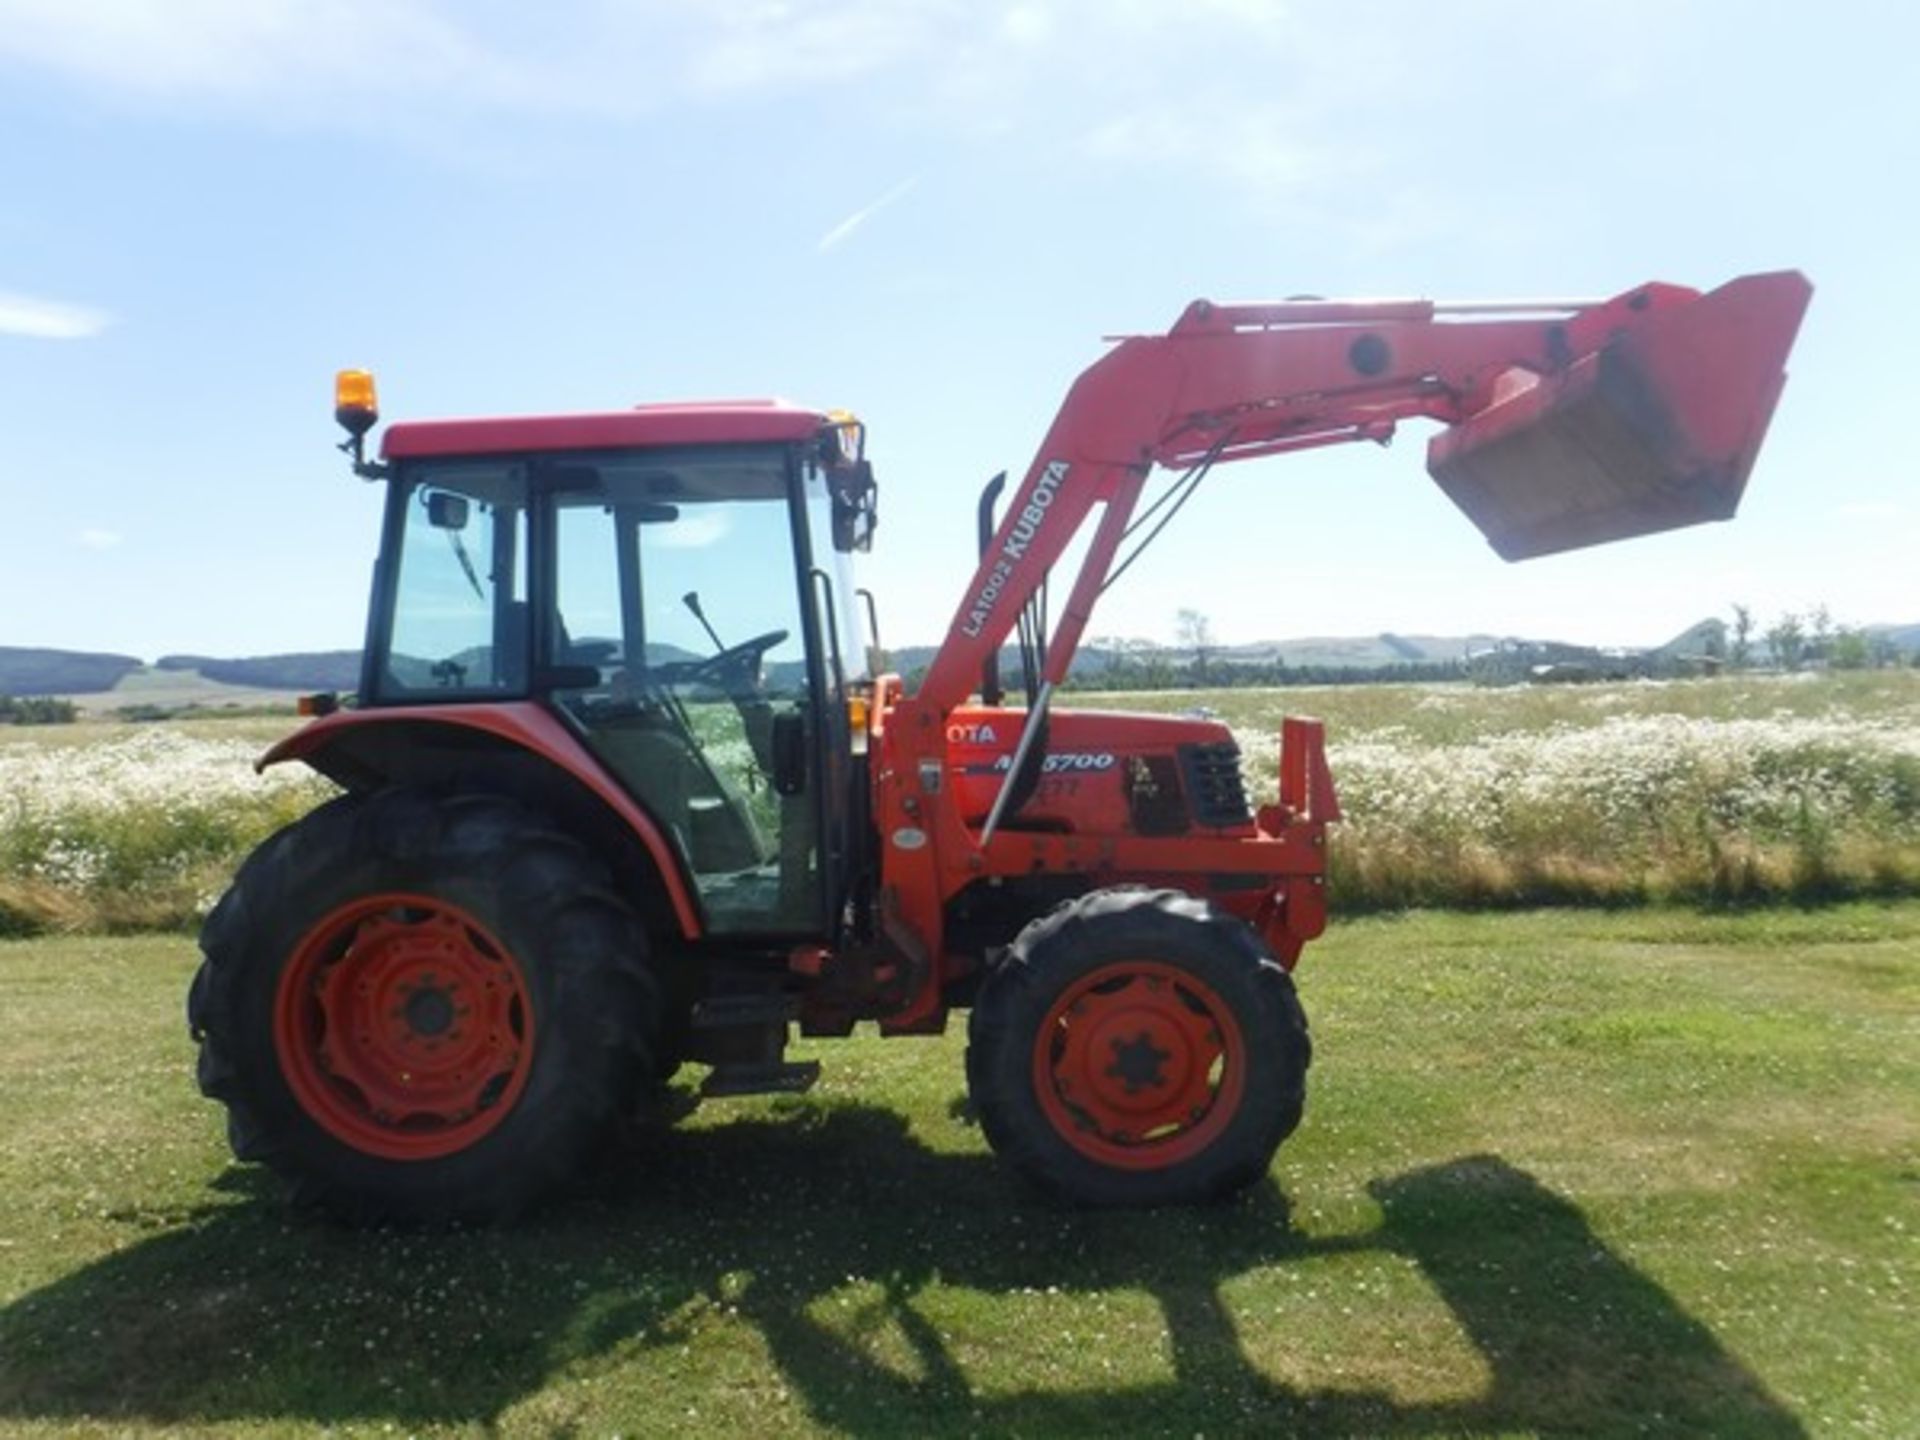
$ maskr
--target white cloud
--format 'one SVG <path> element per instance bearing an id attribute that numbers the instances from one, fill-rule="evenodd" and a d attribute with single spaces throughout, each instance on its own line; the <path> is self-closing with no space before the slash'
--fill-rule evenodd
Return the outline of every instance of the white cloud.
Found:
<path id="1" fill-rule="evenodd" d="M 0 0 L 0 60 L 49 72 L 124 99 L 249 105 L 284 121 L 291 113 L 347 126 L 370 123 L 356 107 L 377 101 L 392 108 L 610 115 L 651 113 L 686 93 L 720 99 L 784 91 L 821 92 L 886 73 L 904 81 L 920 103 L 947 108 L 955 99 L 1080 88 L 1107 95 L 1112 73 L 1150 74 L 1151 61 L 1167 43 L 1280 45 L 1290 12 L 1268 0 L 1196 0 L 1176 8 L 1153 0 L 1012 0 L 993 8 L 959 0 L 666 0 L 644 7 L 597 0 L 517 16 L 508 10 L 429 0 Z"/>
<path id="2" fill-rule="evenodd" d="M 93 88 L 137 97 L 255 102 L 281 110 L 293 103 L 376 93 L 453 96 L 480 102 L 527 101 L 540 90 L 531 67 L 488 49 L 428 0 L 334 0 L 324 5 L 295 0 L 49 0 L 0 0 L 0 57 L 51 71 Z"/>
<path id="3" fill-rule="evenodd" d="M 838 247 L 871 218 L 909 193 L 917 183 L 917 177 L 910 177 L 873 201 L 844 218 L 822 235 L 816 245 L 817 252 L 824 253 Z"/>
<path id="4" fill-rule="evenodd" d="M 0 68 L 9 62 L 44 71 L 117 100 L 144 104 L 218 106 L 256 111 L 280 124 L 293 120 L 349 129 L 376 126 L 393 116 L 485 114 L 628 117 L 655 113 L 687 95 L 719 101 L 790 91 L 821 91 L 887 70 L 914 74 L 917 89 L 931 89 L 964 61 L 974 38 L 989 37 L 997 50 L 1035 50 L 1051 25 L 1044 7 L 1028 3 L 1009 12 L 1002 27 L 986 23 L 965 0 L 681 0 L 641 7 L 603 1 L 560 8 L 564 22 L 521 21 L 440 0 L 0 0 Z"/>
<path id="5" fill-rule="evenodd" d="M 85 339 L 100 335 L 112 322 L 112 317 L 104 311 L 15 293 L 0 292 L 0 334 L 43 339 Z"/>
<path id="6" fill-rule="evenodd" d="M 1043 6 L 1032 4 L 1018 4 L 1008 9 L 1001 17 L 1000 32 L 1011 43 L 1021 46 L 1038 46 L 1051 39 L 1055 28 L 1053 15 Z"/>
<path id="7" fill-rule="evenodd" d="M 88 528 L 80 531 L 77 537 L 78 543 L 84 547 L 92 550 L 101 551 L 112 549 L 120 545 L 124 537 L 120 532 L 97 528 Z"/>
<path id="8" fill-rule="evenodd" d="M 925 53 L 935 46 L 947 21 L 968 15 L 967 7 L 945 0 L 914 4 L 895 0 L 833 0 L 782 4 L 782 0 L 710 0 L 689 8 L 697 24 L 707 29 L 693 45 L 686 75 L 694 89 L 712 92 L 754 91 L 793 85 L 813 86 L 850 80 Z"/>
<path id="9" fill-rule="evenodd" d="M 947 8 L 881 0 L 688 0 L 645 7 L 600 3 L 555 7 L 566 19 L 555 24 L 523 23 L 440 0 L 0 0 L 0 61 L 49 73 L 116 100 L 163 105 L 224 106 L 349 129 L 379 123 L 368 112 L 627 116 L 655 111 L 680 92 L 728 94 L 847 80 L 933 46 L 937 11 Z"/>
<path id="10" fill-rule="evenodd" d="M 463 5 L 443 0 L 0 0 L 0 86 L 12 70 L 36 70 L 121 107 L 239 113 L 262 124 L 355 132 L 497 167 L 533 139 L 526 119 L 632 122 L 664 118 L 689 100 L 715 106 L 796 103 L 850 107 L 876 123 L 909 125 L 943 138 L 1019 136 L 1023 148 L 1091 154 L 1116 167 L 1165 168 L 1231 187 L 1256 203 L 1291 200 L 1306 174 L 1328 171 L 1303 138 L 1331 88 L 1346 98 L 1352 75 L 1287 6 L 1268 0 L 1008 0 L 666 0 L 643 6 L 588 0 L 553 8 Z M 1261 64 L 1262 92 L 1250 100 L 1240 83 L 1195 88 L 1192 68 L 1225 54 Z"/>

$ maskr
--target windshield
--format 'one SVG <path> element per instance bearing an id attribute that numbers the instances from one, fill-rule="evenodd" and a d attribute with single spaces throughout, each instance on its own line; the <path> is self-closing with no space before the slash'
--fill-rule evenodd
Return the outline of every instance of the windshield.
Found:
<path id="1" fill-rule="evenodd" d="M 798 616 L 787 453 L 783 448 L 710 448 L 587 456 L 568 463 L 553 488 L 554 575 L 560 634 L 571 659 L 610 671 L 705 660 L 720 650 L 777 630 L 783 637 L 762 652 L 769 688 L 797 693 L 806 687 L 805 638 Z"/>
<path id="2" fill-rule="evenodd" d="M 762 655 L 767 685 L 794 693 L 807 686 L 805 635 L 798 618 L 787 448 L 757 446 L 571 454 L 529 459 L 440 461 L 409 466 L 393 483 L 387 604 L 374 618 L 375 694 L 379 699 L 409 701 L 526 695 L 533 686 L 535 605 L 528 505 L 531 493 L 547 493 L 553 605 L 542 652 L 547 664 L 616 668 L 690 661 L 775 628 L 786 633 Z M 780 597 L 774 624 L 767 619 L 769 594 Z"/>
<path id="3" fill-rule="evenodd" d="M 800 468 L 802 526 L 818 576 L 796 575 L 791 453 L 785 446 L 709 446 L 696 449 L 592 452 L 525 458 L 433 461 L 409 465 L 392 483 L 386 604 L 374 616 L 374 697 L 402 701 L 523 696 L 534 690 L 535 624 L 546 624 L 543 664 L 599 669 L 600 677 L 696 659 L 778 629 L 783 634 L 760 653 L 762 683 L 772 692 L 799 695 L 808 685 L 806 631 L 796 610 L 803 597 L 829 640 L 829 683 L 865 675 L 864 621 L 853 600 L 850 557 L 837 546 L 826 479 L 811 459 Z M 532 554 L 528 502 L 545 493 L 549 589 L 530 578 L 542 559 Z M 550 612 L 533 601 L 540 594 L 552 596 Z"/>

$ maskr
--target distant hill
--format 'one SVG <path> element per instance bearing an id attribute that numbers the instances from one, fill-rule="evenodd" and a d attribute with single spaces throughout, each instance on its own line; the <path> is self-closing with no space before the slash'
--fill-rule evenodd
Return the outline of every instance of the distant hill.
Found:
<path id="1" fill-rule="evenodd" d="M 361 651 L 339 651 L 296 653 L 228 659 L 179 654 L 162 656 L 154 665 L 161 671 L 196 671 L 205 678 L 220 684 L 273 690 L 310 691 L 348 691 L 357 688 L 360 678 Z"/>
<path id="2" fill-rule="evenodd" d="M 7 647 L 0 646 L 0 694 L 22 697 L 35 696 L 93 694 L 112 690 L 123 677 L 142 668 L 142 661 L 135 657 L 116 654 L 75 652 L 52 649 Z"/>
<path id="3" fill-rule="evenodd" d="M 360 676 L 360 651 L 340 650 L 223 658 L 190 654 L 168 654 L 149 667 L 134 656 L 0 645 L 0 694 L 22 697 L 61 696 L 80 698 L 94 712 L 118 706 L 161 707 L 288 702 L 295 693 L 356 690 Z M 1726 622 L 1711 618 L 1694 624 L 1664 644 L 1640 650 L 1598 650 L 1550 641 L 1484 634 L 1449 636 L 1392 633 L 1347 637 L 1306 637 L 1220 646 L 1209 651 L 1209 665 L 1246 668 L 1284 666 L 1293 671 L 1385 670 L 1405 666 L 1452 666 L 1486 656 L 1610 659 L 1640 656 L 1649 661 L 1681 661 L 1725 653 L 1729 638 Z M 1085 683 L 1121 666 L 1135 671 L 1144 662 L 1184 667 L 1192 660 L 1191 652 L 1139 639 L 1102 639 L 1083 645 L 1075 658 L 1072 677 Z M 1909 659 L 1920 654 L 1920 623 L 1868 625 L 1863 632 Z M 889 651 L 888 667 L 910 677 L 925 670 L 937 647 L 914 644 Z M 1018 648 L 1009 644 L 1002 650 L 1002 670 L 1011 688 L 1017 688 Z M 670 646 L 649 646 L 654 663 L 702 658 Z M 768 676 L 779 684 L 797 681 L 796 661 L 770 663 Z"/>
<path id="4" fill-rule="evenodd" d="M 1898 625 L 1881 624 L 1864 627 L 1868 636 L 1878 638 L 1883 637 L 1904 655 L 1920 654 L 1920 624 Z"/>
<path id="5" fill-rule="evenodd" d="M 152 718 L 185 710 L 264 709 L 291 712 L 296 695 L 306 692 L 226 685 L 212 681 L 193 670 L 162 670 L 144 665 L 123 677 L 110 691 L 66 696 L 88 715 L 126 714 L 139 718 Z"/>
<path id="6" fill-rule="evenodd" d="M 1694 657 L 1705 656 L 1724 657 L 1727 653 L 1729 628 L 1725 621 L 1715 618 L 1710 618 L 1697 623 L 1664 644 L 1654 648 L 1648 653 L 1672 657 L 1689 656 Z"/>

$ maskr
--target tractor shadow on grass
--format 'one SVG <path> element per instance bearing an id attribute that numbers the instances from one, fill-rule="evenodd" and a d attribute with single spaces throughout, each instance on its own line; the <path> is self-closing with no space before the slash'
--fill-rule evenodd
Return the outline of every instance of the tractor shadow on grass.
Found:
<path id="1" fill-rule="evenodd" d="M 234 1196 L 191 1212 L 115 1217 L 155 1233 L 0 1310 L 0 1421 L 206 1423 L 241 1420 L 418 1425 L 508 1422 L 561 1432 L 591 1406 L 564 1393 L 604 1377 L 645 1398 L 674 1371 L 698 1373 L 716 1325 L 749 1322 L 777 1368 L 762 1377 L 769 1428 L 790 1416 L 773 1394 L 782 1387 L 813 1422 L 853 1434 L 1232 1432 L 1386 1434 L 1622 1429 L 1797 1437 L 1800 1425 L 1669 1295 L 1602 1245 L 1574 1206 L 1498 1158 L 1470 1157 L 1374 1183 L 1384 1222 L 1370 1234 L 1318 1241 L 1293 1228 L 1286 1199 L 1268 1182 L 1232 1206 L 1161 1214 L 1073 1214 L 1030 1201 L 986 1155 L 937 1153 L 914 1138 L 897 1114 L 869 1106 L 796 1103 L 778 1117 L 657 1135 L 624 1151 L 575 1198 L 515 1231 L 363 1234 L 289 1215 L 265 1176 L 235 1168 L 216 1183 Z M 1248 1359 L 1223 1285 L 1251 1272 L 1356 1251 L 1401 1255 L 1418 1266 L 1485 1360 L 1492 1383 L 1472 1400 L 1405 1406 L 1380 1390 L 1292 1388 Z M 974 1391 L 953 1343 L 918 1302 L 935 1281 L 1013 1309 L 1036 1293 L 1148 1295 L 1165 1319 L 1146 1355 L 1115 1349 L 1112 1387 Z M 855 1278 L 866 1332 L 884 1323 L 911 1357 L 900 1367 L 816 1318 Z M 618 1417 L 653 1433 L 699 1422 L 639 1409 L 637 1398 Z"/>

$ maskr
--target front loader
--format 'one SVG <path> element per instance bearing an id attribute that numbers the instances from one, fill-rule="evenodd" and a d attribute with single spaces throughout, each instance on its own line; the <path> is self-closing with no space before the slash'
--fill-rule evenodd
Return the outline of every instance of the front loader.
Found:
<path id="1" fill-rule="evenodd" d="M 316 718 L 261 759 L 309 764 L 343 794 L 259 847 L 208 919 L 188 1007 L 203 1091 L 226 1104 L 234 1151 L 280 1170 L 299 1197 L 359 1219 L 492 1219 L 515 1214 L 594 1162 L 614 1120 L 691 1061 L 705 1096 L 805 1089 L 818 1067 L 786 1058 L 789 1035 L 939 1033 L 953 1008 L 970 1008 L 967 1083 L 989 1142 L 1029 1181 L 1076 1203 L 1137 1206 L 1208 1199 L 1252 1183 L 1300 1119 L 1311 1046 L 1290 972 L 1325 922 L 1326 833 L 1341 813 L 1316 722 L 1284 722 L 1276 804 L 1251 805 L 1232 734 L 1212 720 L 1052 709 L 1094 604 L 1217 465 L 1345 441 L 1385 441 L 1402 420 L 1436 421 L 1428 470 L 1504 558 L 1524 558 L 1732 516 L 1774 408 L 1810 286 L 1786 272 L 1742 278 L 1709 293 L 1652 283 L 1604 301 L 1450 305 L 1421 302 L 1194 303 L 1167 333 L 1123 339 L 1078 379 L 1011 499 L 983 496 L 981 556 L 940 649 L 917 686 L 867 668 L 873 597 L 852 587 L 850 557 L 871 541 L 877 496 L 862 425 L 850 416 L 770 401 L 644 406 L 619 412 L 391 424 L 376 462 L 362 448 L 377 418 L 370 375 L 343 371 L 335 401 L 355 469 L 388 492 L 360 686 L 351 706 L 315 696 Z M 1051 572 L 1082 530 L 1088 545 L 1055 613 Z M 1025 703 L 1008 704 L 998 657 L 1018 637 Z"/>

